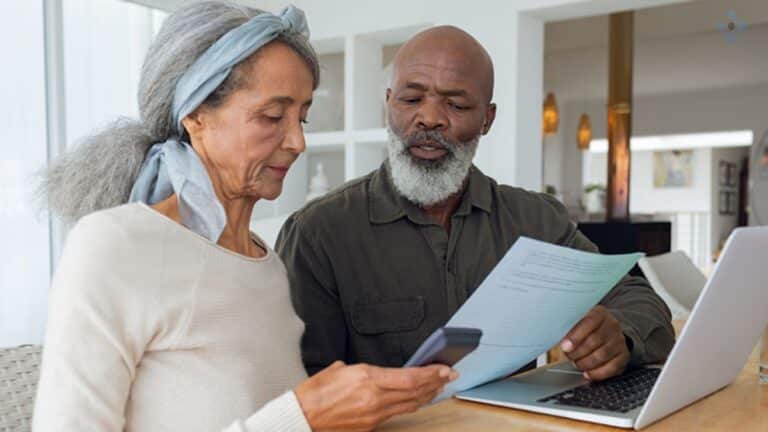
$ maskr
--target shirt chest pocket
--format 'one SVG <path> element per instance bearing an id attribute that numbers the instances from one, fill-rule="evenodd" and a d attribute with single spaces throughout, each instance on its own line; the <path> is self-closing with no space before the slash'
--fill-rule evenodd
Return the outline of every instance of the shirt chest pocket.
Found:
<path id="1" fill-rule="evenodd" d="M 352 343 L 356 345 L 358 356 L 357 361 L 392 367 L 400 367 L 405 361 L 403 347 L 409 337 L 417 337 L 416 330 L 421 326 L 425 317 L 425 304 L 423 296 L 379 302 L 361 301 L 354 304 L 350 312 L 350 320 L 355 333 Z"/>

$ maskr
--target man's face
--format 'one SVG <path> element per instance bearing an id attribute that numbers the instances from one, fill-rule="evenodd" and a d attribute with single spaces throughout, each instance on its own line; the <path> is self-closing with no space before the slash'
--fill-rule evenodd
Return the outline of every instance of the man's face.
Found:
<path id="1" fill-rule="evenodd" d="M 446 157 L 448 152 L 443 145 L 424 136 L 438 134 L 451 143 L 469 142 L 487 132 L 493 119 L 495 107 L 488 101 L 489 97 L 483 83 L 484 75 L 470 61 L 470 57 L 446 50 L 421 51 L 419 56 L 401 59 L 394 72 L 392 87 L 387 92 L 388 121 L 392 132 L 406 143 L 408 152 L 416 162 L 430 163 Z"/>
<path id="2" fill-rule="evenodd" d="M 388 118 L 390 137 L 388 151 L 393 183 L 399 193 L 418 205 L 429 206 L 441 203 L 461 190 L 472 163 L 480 136 L 488 131 L 495 113 L 495 106 L 489 103 L 491 83 L 488 79 L 488 73 L 456 49 L 437 48 L 406 54 L 396 62 L 391 89 L 387 89 Z"/>

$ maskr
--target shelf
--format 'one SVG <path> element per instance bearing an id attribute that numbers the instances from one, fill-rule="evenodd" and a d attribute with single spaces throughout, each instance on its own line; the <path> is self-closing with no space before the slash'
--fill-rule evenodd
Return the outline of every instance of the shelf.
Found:
<path id="1" fill-rule="evenodd" d="M 389 138 L 386 128 L 376 128 L 374 129 L 368 129 L 355 131 L 354 130 L 352 134 L 354 142 L 359 143 L 372 143 L 387 142 Z"/>
<path id="2" fill-rule="evenodd" d="M 305 138 L 308 152 L 329 151 L 343 150 L 344 144 L 347 140 L 347 134 L 342 131 L 334 131 L 332 132 L 320 132 L 306 133 Z"/>
<path id="3" fill-rule="evenodd" d="M 319 39 L 313 39 L 311 43 L 316 53 L 320 56 L 331 54 L 336 54 L 344 52 L 344 47 L 345 41 L 344 37 L 333 37 L 335 38 Z"/>

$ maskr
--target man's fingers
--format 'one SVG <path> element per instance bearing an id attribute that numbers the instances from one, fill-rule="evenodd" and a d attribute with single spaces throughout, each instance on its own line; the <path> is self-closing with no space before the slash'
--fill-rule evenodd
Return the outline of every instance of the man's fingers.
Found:
<path id="1" fill-rule="evenodd" d="M 600 367 L 608 363 L 622 353 L 609 345 L 603 345 L 588 355 L 574 362 L 578 369 L 584 371 L 589 371 Z"/>
<path id="2" fill-rule="evenodd" d="M 565 354 L 569 359 L 576 362 L 587 356 L 605 344 L 605 338 L 598 332 L 594 332 L 588 336 L 580 345 L 576 346 L 574 350 Z"/>
<path id="3" fill-rule="evenodd" d="M 596 381 L 604 380 L 620 374 L 625 370 L 629 357 L 627 353 L 622 353 L 611 360 L 607 363 L 599 367 L 585 371 L 585 377 L 591 380 Z"/>
<path id="4" fill-rule="evenodd" d="M 573 351 L 582 344 L 585 339 L 597 329 L 601 326 L 605 318 L 604 309 L 600 306 L 596 306 L 581 319 L 562 340 L 561 344 L 561 348 L 565 353 L 569 353 Z"/>

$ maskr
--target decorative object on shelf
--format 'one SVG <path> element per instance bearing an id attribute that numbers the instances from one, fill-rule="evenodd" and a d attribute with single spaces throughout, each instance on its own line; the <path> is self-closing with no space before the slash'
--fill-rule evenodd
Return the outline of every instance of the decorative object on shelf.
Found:
<path id="1" fill-rule="evenodd" d="M 324 195 L 329 191 L 329 182 L 327 177 L 324 172 L 324 167 L 320 161 L 316 166 L 316 174 L 311 178 L 309 186 L 309 190 L 306 199 L 307 202 Z"/>
<path id="2" fill-rule="evenodd" d="M 559 112 L 554 93 L 550 92 L 547 95 L 543 104 L 543 119 L 542 123 L 544 135 L 554 134 L 558 132 L 559 118 Z"/>
<path id="3" fill-rule="evenodd" d="M 654 165 L 654 188 L 683 187 L 690 187 L 693 183 L 693 151 L 687 150 L 673 150 L 671 151 L 661 151 L 653 153 Z"/>
<path id="4" fill-rule="evenodd" d="M 584 206 L 586 213 L 601 213 L 605 211 L 606 189 L 605 185 L 597 183 L 593 183 L 585 186 L 581 204 Z"/>
<path id="5" fill-rule="evenodd" d="M 578 148 L 581 150 L 589 150 L 592 134 L 590 118 L 586 113 L 582 113 L 580 117 L 577 135 Z"/>

